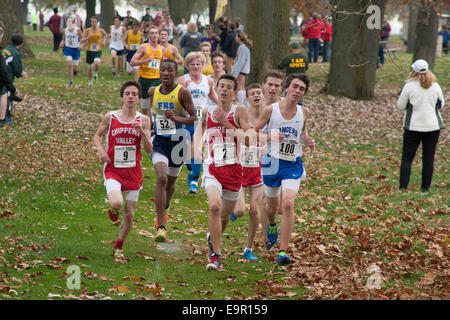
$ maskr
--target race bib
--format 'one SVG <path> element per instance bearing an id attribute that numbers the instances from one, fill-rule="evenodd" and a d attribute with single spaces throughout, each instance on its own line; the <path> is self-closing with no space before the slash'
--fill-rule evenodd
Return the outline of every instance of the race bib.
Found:
<path id="1" fill-rule="evenodd" d="M 148 67 L 151 69 L 159 70 L 160 64 L 160 60 L 156 59 L 155 59 L 150 62 L 149 61 Z"/>
<path id="2" fill-rule="evenodd" d="M 202 112 L 203 108 L 201 107 L 196 107 L 196 109 L 198 120 L 201 120 L 202 116 Z"/>
<path id="3" fill-rule="evenodd" d="M 176 133 L 176 127 L 175 122 L 174 122 L 163 115 L 156 115 L 155 119 L 156 121 L 157 133 L 160 135 L 172 135 Z"/>
<path id="4" fill-rule="evenodd" d="M 136 146 L 132 145 L 134 146 L 115 146 L 114 151 L 114 167 L 117 168 L 129 168 L 136 167 Z"/>
<path id="5" fill-rule="evenodd" d="M 130 44 L 129 49 L 131 51 L 137 50 L 138 46 L 138 44 Z"/>
<path id="6" fill-rule="evenodd" d="M 245 146 L 241 148 L 241 163 L 243 167 L 253 168 L 258 167 L 260 166 L 259 157 L 259 147 L 255 146 L 246 147 Z"/>
<path id="7" fill-rule="evenodd" d="M 227 165 L 231 165 L 237 163 L 236 152 L 236 146 L 234 142 L 229 142 L 227 143 L 217 143 L 213 145 L 214 159 L 214 163 L 216 167 L 219 167 Z"/>
<path id="8" fill-rule="evenodd" d="M 98 51 L 99 49 L 99 44 L 97 43 L 91 43 L 90 50 L 91 51 Z"/>
<path id="9" fill-rule="evenodd" d="M 271 154 L 276 158 L 283 160 L 290 161 L 292 162 L 296 160 L 297 152 L 298 154 L 299 143 L 297 140 L 289 139 L 284 139 L 283 141 L 276 143 L 272 142 L 272 149 Z"/>
<path id="10" fill-rule="evenodd" d="M 77 46 L 77 41 L 74 39 L 72 38 L 68 40 L 68 46 L 73 47 Z"/>

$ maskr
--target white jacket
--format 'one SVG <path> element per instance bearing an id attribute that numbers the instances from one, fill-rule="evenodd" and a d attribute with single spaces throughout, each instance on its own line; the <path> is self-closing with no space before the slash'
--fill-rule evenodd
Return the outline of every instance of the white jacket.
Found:
<path id="1" fill-rule="evenodd" d="M 434 82 L 428 89 L 421 87 L 419 80 L 413 79 L 409 79 L 404 86 L 397 103 L 398 109 L 406 111 L 403 128 L 412 131 L 427 132 L 439 130 L 444 128 L 444 124 L 439 110 L 444 107 L 444 99 L 442 91 L 438 83 Z"/>

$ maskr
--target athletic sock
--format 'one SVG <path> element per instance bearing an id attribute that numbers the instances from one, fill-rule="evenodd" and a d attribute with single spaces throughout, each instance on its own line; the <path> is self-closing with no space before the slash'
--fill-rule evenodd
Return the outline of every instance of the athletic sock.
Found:
<path id="1" fill-rule="evenodd" d="M 198 181 L 202 167 L 202 164 L 198 164 L 194 163 L 192 165 L 192 179 Z M 191 160 L 194 162 L 194 159 Z"/>
<path id="2" fill-rule="evenodd" d="M 120 249 L 122 250 L 123 245 L 123 241 L 122 241 L 119 239 L 118 238 L 114 247 L 114 249 Z"/>

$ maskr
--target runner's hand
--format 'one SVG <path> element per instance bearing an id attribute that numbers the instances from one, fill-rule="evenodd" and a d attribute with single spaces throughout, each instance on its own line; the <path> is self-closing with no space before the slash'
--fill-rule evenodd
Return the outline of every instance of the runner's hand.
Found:
<path id="1" fill-rule="evenodd" d="M 310 137 L 305 137 L 301 139 L 304 140 L 302 141 L 306 143 L 305 144 L 309 147 L 311 151 L 313 151 L 315 147 L 315 143 L 314 139 L 313 139 Z"/>
<path id="2" fill-rule="evenodd" d="M 154 60 L 155 59 L 154 55 L 149 56 L 147 59 L 145 59 L 146 64 L 147 63 L 148 63 Z"/>
<path id="3" fill-rule="evenodd" d="M 104 150 L 99 150 L 98 153 L 99 160 L 103 163 L 106 162 L 111 163 L 111 160 L 108 155 Z"/>
<path id="4" fill-rule="evenodd" d="M 140 134 L 142 134 L 143 130 L 142 129 L 141 122 L 136 120 L 132 123 L 132 125 L 136 131 Z"/>
<path id="5" fill-rule="evenodd" d="M 285 137 L 283 133 L 282 133 L 278 130 L 276 130 L 270 134 L 270 141 L 279 141 L 279 142 L 283 141 Z"/>
<path id="6" fill-rule="evenodd" d="M 215 108 L 214 112 L 213 113 L 213 119 L 220 124 L 223 125 L 227 122 L 227 118 L 226 118 L 225 114 L 221 108 Z"/>
<path id="7" fill-rule="evenodd" d="M 165 117 L 171 120 L 171 121 L 175 121 L 175 117 L 174 119 L 175 114 L 174 114 L 173 110 L 165 110 Z"/>

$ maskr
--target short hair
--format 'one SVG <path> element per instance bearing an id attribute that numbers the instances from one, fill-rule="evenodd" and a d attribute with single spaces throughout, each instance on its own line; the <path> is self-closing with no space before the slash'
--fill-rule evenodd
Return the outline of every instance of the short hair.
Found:
<path id="1" fill-rule="evenodd" d="M 176 62 L 172 59 L 168 58 L 164 58 L 166 59 L 163 59 L 160 65 L 161 68 L 162 64 L 167 63 L 173 64 L 175 68 L 175 72 L 176 71 L 178 70 L 178 66 Z"/>
<path id="2" fill-rule="evenodd" d="M 261 85 L 258 83 L 252 83 L 245 88 L 246 92 L 246 97 L 248 97 L 248 91 L 254 89 L 261 89 L 261 90 L 263 89 Z"/>
<path id="3" fill-rule="evenodd" d="M 302 73 L 294 73 L 290 75 L 289 75 L 286 80 L 284 85 L 284 89 L 287 89 L 291 84 L 294 79 L 296 79 L 300 80 L 306 84 L 305 96 L 308 91 L 310 84 L 310 80 L 306 74 Z"/>
<path id="4" fill-rule="evenodd" d="M 211 61 L 212 61 L 217 57 L 223 58 L 222 59 L 225 64 L 225 62 L 226 60 L 224 55 L 220 52 L 218 51 L 216 51 L 212 53 L 211 56 Z"/>
<path id="5" fill-rule="evenodd" d="M 217 88 L 218 86 L 220 81 L 224 79 L 226 80 L 230 80 L 234 82 L 234 91 L 238 90 L 237 89 L 237 81 L 235 77 L 231 75 L 227 74 L 223 74 L 225 75 L 220 76 L 217 82 Z"/>
<path id="6" fill-rule="evenodd" d="M 138 93 L 140 99 L 142 95 L 141 93 L 142 89 L 141 85 L 138 82 L 131 80 L 123 83 L 120 90 L 120 97 L 123 97 L 125 89 L 131 86 L 135 86 L 138 90 Z"/>
<path id="7" fill-rule="evenodd" d="M 93 15 L 90 19 L 94 19 L 98 21 L 99 21 L 99 18 L 97 16 Z"/>
<path id="8" fill-rule="evenodd" d="M 195 59 L 199 59 L 203 66 L 206 62 L 206 58 L 203 53 L 202 53 L 198 51 L 191 51 L 193 52 L 189 52 L 185 59 L 185 66 L 187 66 Z"/>
<path id="9" fill-rule="evenodd" d="M 207 41 L 204 41 L 200 43 L 199 48 L 200 50 L 202 47 L 206 47 L 205 46 L 210 48 L 210 49 L 212 48 L 211 43 Z"/>
<path id="10" fill-rule="evenodd" d="M 136 20 L 135 19 L 132 23 L 132 27 L 136 26 L 140 26 L 140 22 Z"/>
<path id="11" fill-rule="evenodd" d="M 263 78 L 263 83 L 265 83 L 269 77 L 271 77 L 279 79 L 283 81 L 284 79 L 284 74 L 277 70 L 268 70 L 264 73 Z"/>
<path id="12" fill-rule="evenodd" d="M 16 46 L 18 46 L 22 44 L 24 40 L 23 36 L 20 34 L 16 33 L 12 35 L 11 40 L 12 44 Z"/>
<path id="13" fill-rule="evenodd" d="M 120 17 L 119 16 L 115 16 L 113 19 L 113 21 L 117 19 L 120 21 Z"/>
<path id="14" fill-rule="evenodd" d="M 53 8 L 54 15 L 55 14 L 59 13 L 58 12 L 58 8 Z"/>
<path id="15" fill-rule="evenodd" d="M 167 32 L 167 34 L 171 34 L 170 33 L 168 29 L 161 29 L 160 31 L 159 29 L 159 34 L 161 34 L 163 32 Z"/>

